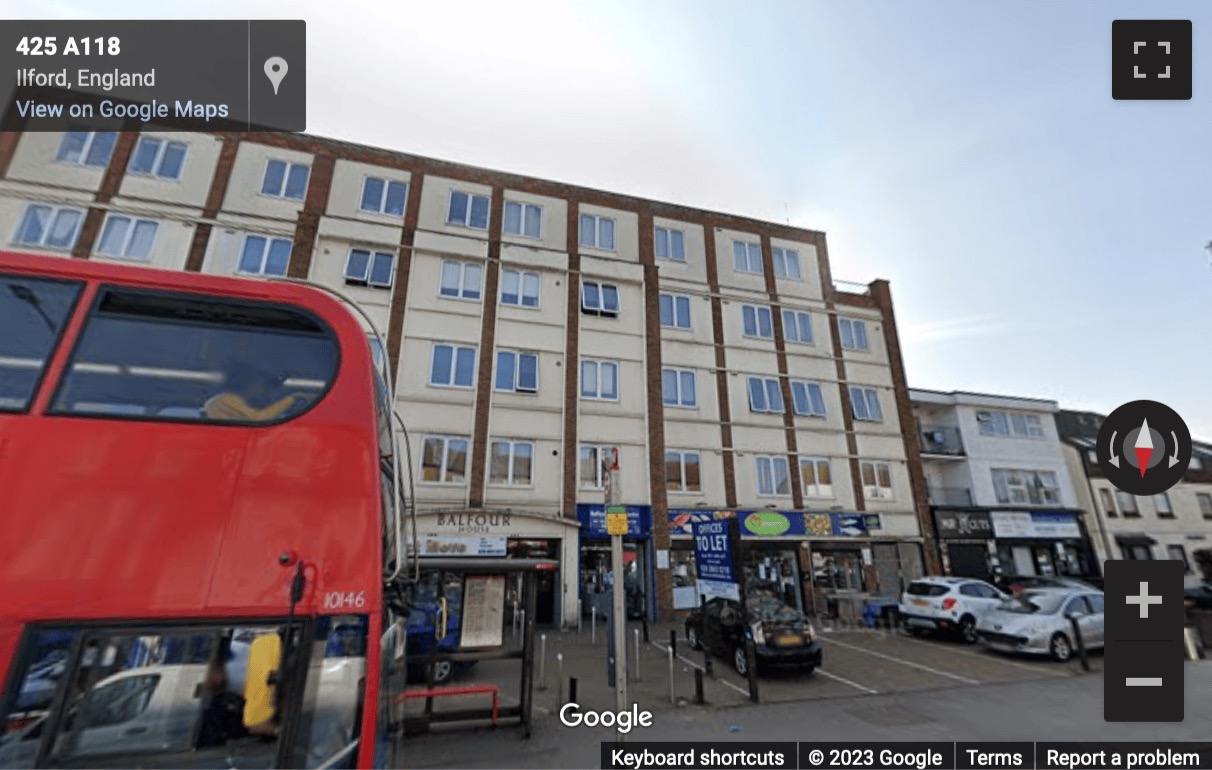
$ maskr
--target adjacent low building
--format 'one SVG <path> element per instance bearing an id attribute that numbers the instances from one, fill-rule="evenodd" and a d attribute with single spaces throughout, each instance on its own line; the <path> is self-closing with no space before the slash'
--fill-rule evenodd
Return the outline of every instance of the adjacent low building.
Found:
<path id="1" fill-rule="evenodd" d="M 1065 458 L 1054 418 L 1059 404 L 1045 400 L 963 392 L 946 392 L 910 389 L 932 521 L 946 574 L 987 579 L 1002 575 L 1042 575 L 1101 576 L 1090 538 L 1088 507 L 1083 505 L 1072 473 Z"/>

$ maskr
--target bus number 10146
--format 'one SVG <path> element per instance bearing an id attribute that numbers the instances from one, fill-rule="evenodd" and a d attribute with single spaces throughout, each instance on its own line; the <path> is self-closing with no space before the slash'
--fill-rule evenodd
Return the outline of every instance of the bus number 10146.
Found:
<path id="1" fill-rule="evenodd" d="M 330 591 L 323 594 L 323 610 L 337 610 L 362 609 L 366 607 L 365 591 L 354 592 Z"/>

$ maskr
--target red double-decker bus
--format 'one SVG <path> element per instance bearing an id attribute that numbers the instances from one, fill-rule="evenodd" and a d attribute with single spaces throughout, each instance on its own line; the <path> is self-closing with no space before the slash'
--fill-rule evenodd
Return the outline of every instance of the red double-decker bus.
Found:
<path id="1" fill-rule="evenodd" d="M 390 704 L 404 686 L 402 630 L 384 589 L 403 566 L 389 389 L 376 367 L 366 332 L 342 302 L 309 286 L 0 253 L 0 726 L 0 767 L 283 767 L 400 766 Z"/>

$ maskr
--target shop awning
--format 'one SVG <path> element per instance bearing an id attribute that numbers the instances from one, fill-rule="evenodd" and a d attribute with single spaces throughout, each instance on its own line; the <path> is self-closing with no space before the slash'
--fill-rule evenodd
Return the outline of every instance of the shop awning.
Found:
<path id="1" fill-rule="evenodd" d="M 1145 534 L 1132 533 L 1134 534 L 1121 534 L 1115 536 L 1115 540 L 1119 545 L 1134 546 L 1150 546 L 1155 545 L 1158 541 Z"/>

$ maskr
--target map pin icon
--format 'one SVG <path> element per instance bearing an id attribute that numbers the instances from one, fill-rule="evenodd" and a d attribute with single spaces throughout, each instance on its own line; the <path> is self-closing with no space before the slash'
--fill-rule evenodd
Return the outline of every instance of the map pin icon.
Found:
<path id="1" fill-rule="evenodd" d="M 264 70 L 274 89 L 275 94 L 277 96 L 280 84 L 288 72 L 288 63 L 281 57 L 274 56 L 267 59 L 264 65 Z"/>

